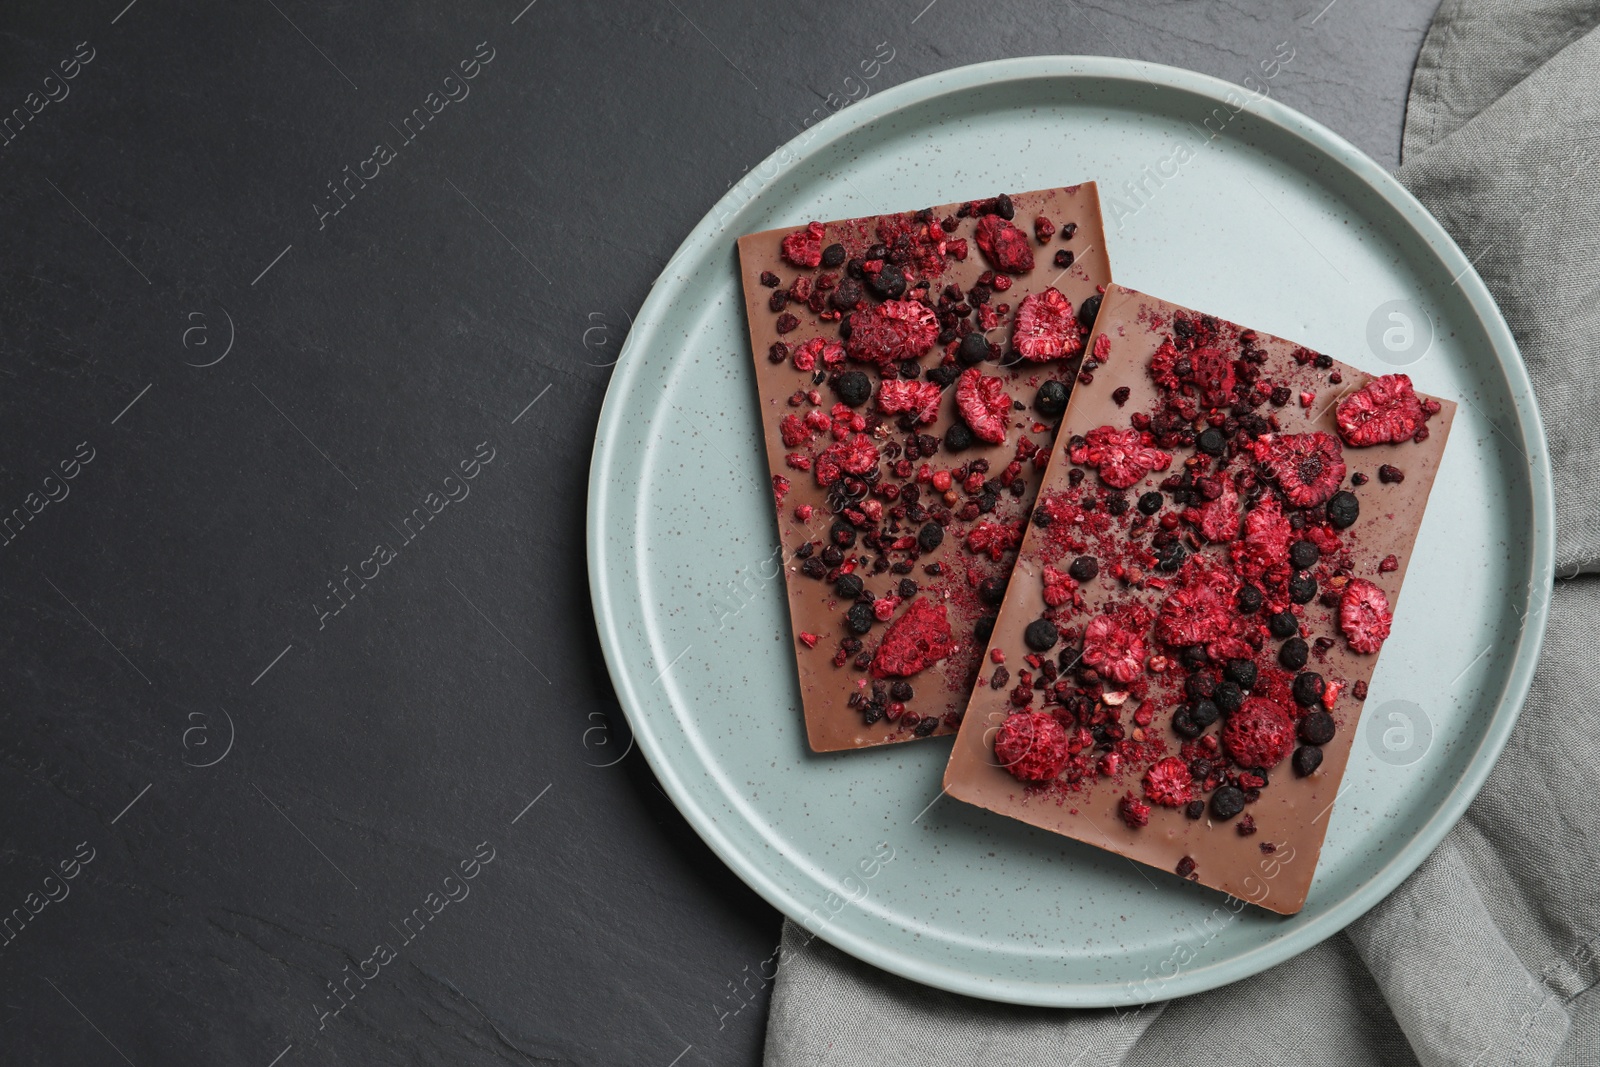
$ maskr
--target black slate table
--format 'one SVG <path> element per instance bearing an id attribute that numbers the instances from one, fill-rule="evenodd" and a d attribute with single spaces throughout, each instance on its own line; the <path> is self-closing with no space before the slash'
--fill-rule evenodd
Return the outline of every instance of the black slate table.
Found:
<path id="1" fill-rule="evenodd" d="M 1099 53 L 1187 66 L 1242 84 L 1287 41 L 1294 57 L 1270 83 L 1273 95 L 1331 126 L 1388 167 L 1396 165 L 1407 82 L 1434 0 L 970 4 L 954 0 L 736 5 L 705 0 L 314 4 L 304 0 L 98 0 L 10 5 L 0 19 L 0 293 L 0 754 L 0 1059 L 9 1064 L 646 1064 L 758 1063 L 779 917 L 718 862 L 666 801 L 631 742 L 600 657 L 584 570 L 584 503 L 596 415 L 631 314 L 680 240 L 726 189 L 804 124 L 858 95 L 969 62 L 1040 53 Z"/>

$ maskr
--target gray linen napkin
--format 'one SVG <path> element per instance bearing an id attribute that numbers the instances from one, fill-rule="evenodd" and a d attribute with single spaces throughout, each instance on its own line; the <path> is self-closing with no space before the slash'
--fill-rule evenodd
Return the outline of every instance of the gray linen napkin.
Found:
<path id="1" fill-rule="evenodd" d="M 1345 932 L 1258 977 L 1208 993 L 1133 1011 L 1056 1011 L 1007 1007 L 930 990 L 859 963 L 786 921 L 765 1046 L 767 1065 L 1018 1064 L 1234 1065 L 1247 1063 L 1471 1065 L 1600 1064 L 1600 805 L 1593 780 L 1600 772 L 1600 579 L 1579 575 L 1600 571 L 1600 393 L 1593 368 L 1600 356 L 1600 0 L 1444 0 L 1422 48 L 1411 90 L 1400 178 L 1445 225 L 1484 277 L 1518 339 L 1544 413 L 1557 492 L 1559 579 L 1552 593 L 1548 636 L 1522 720 L 1489 781 L 1462 821 L 1410 879 Z"/>

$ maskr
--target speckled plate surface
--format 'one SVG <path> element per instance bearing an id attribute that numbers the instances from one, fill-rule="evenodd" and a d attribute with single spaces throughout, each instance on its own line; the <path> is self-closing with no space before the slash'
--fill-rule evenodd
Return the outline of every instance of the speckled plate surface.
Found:
<path id="1" fill-rule="evenodd" d="M 1048 56 L 967 67 L 920 79 L 859 102 L 785 146 L 727 194 L 685 241 L 642 307 L 610 383 L 591 467 L 588 546 L 592 596 L 608 666 L 638 743 L 673 801 L 714 850 L 768 901 L 845 951 L 900 975 L 964 994 L 1034 1005 L 1109 1006 L 1186 995 L 1252 975 L 1328 937 L 1377 902 L 1420 863 L 1475 795 L 1517 717 L 1542 637 L 1552 570 L 1554 524 L 1548 466 L 1535 401 L 1510 333 L 1470 264 L 1433 219 L 1386 172 L 1336 135 L 1289 109 L 1200 74 L 1115 59 Z M 1423 389 L 1462 404 L 1364 717 L 1309 900 L 1300 915 L 1282 919 L 1089 847 L 939 796 L 948 739 L 818 757 L 805 744 L 733 244 L 745 232 L 1085 180 L 1100 182 L 1116 280 L 1306 344 L 1378 373 L 1401 366 Z"/>

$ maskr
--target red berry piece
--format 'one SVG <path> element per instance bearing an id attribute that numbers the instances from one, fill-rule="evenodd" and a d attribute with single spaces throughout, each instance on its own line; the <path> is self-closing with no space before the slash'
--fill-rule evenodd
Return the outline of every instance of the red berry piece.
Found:
<path id="1" fill-rule="evenodd" d="M 1275 766 L 1289 755 L 1295 744 L 1295 724 L 1290 715 L 1277 703 L 1263 698 L 1249 698 L 1239 711 L 1229 718 L 1221 733 L 1222 742 L 1231 757 L 1242 767 L 1267 769 Z"/>
<path id="2" fill-rule="evenodd" d="M 1031 712 L 1013 715 L 1007 718 L 995 735 L 995 752 L 998 762 L 1014 777 L 1023 782 L 1045 782 L 1055 779 L 1064 768 L 1069 756 L 1066 732 L 1053 716 L 1043 713 Z"/>
<path id="3" fill-rule="evenodd" d="M 949 655 L 954 648 L 945 604 L 918 596 L 903 614 L 889 626 L 871 664 L 872 674 L 877 677 L 911 677 Z"/>
<path id="4" fill-rule="evenodd" d="M 1320 430 L 1304 434 L 1269 434 L 1257 439 L 1253 444 L 1254 454 L 1276 480 L 1290 503 L 1298 507 L 1310 507 L 1324 503 L 1340 488 L 1346 472 L 1338 439 Z"/>
<path id="5" fill-rule="evenodd" d="M 1036 239 L 1042 244 L 1047 243 L 1054 235 L 1056 231 L 1056 226 L 1048 217 L 1041 215 L 1034 219 L 1033 226 Z"/>
<path id="6" fill-rule="evenodd" d="M 1032 362 L 1042 362 L 1075 355 L 1082 350 L 1083 342 L 1075 310 L 1067 299 L 1055 288 L 1047 288 L 1042 293 L 1025 295 L 1018 308 L 1012 338 L 1013 345 L 1023 358 Z"/>
<path id="7" fill-rule="evenodd" d="M 976 233 L 976 241 L 980 251 L 988 262 L 996 269 L 1010 274 L 1022 274 L 1032 270 L 1034 266 L 1034 253 L 1025 233 L 998 215 L 985 215 L 979 220 Z"/>
<path id="8" fill-rule="evenodd" d="M 878 396 L 878 409 L 891 414 L 905 412 L 913 413 L 916 423 L 930 423 L 936 421 L 943 392 L 935 382 L 891 379 L 883 381 Z"/>
<path id="9" fill-rule="evenodd" d="M 862 475 L 876 468 L 880 459 L 879 453 L 871 438 L 864 434 L 856 433 L 846 441 L 834 443 L 817 456 L 814 471 L 818 484 L 825 487 L 837 483 L 844 474 Z"/>
<path id="10" fill-rule="evenodd" d="M 1155 763 L 1147 770 L 1143 780 L 1144 795 L 1152 802 L 1165 807 L 1176 808 L 1185 805 L 1192 799 L 1193 783 L 1191 772 L 1186 762 L 1179 757 L 1167 757 Z"/>
<path id="11" fill-rule="evenodd" d="M 797 370 L 812 371 L 821 363 L 825 368 L 833 368 L 842 363 L 845 357 L 844 347 L 836 341 L 823 338 L 813 338 L 798 346 L 793 352 L 792 361 Z"/>
<path id="12" fill-rule="evenodd" d="M 1149 446 L 1144 435 L 1135 430 L 1120 430 L 1108 425 L 1089 430 L 1084 445 L 1070 449 L 1071 462 L 1095 467 L 1106 484 L 1115 488 L 1128 488 L 1153 471 L 1165 471 L 1170 465 L 1172 455 Z"/>
<path id="13" fill-rule="evenodd" d="M 1138 829 L 1148 825 L 1151 808 L 1148 804 L 1129 794 L 1119 802 L 1118 809 L 1119 816 L 1131 829 Z"/>
<path id="14" fill-rule="evenodd" d="M 1214 348 L 1199 348 L 1190 355 L 1193 383 L 1200 392 L 1202 403 L 1209 407 L 1224 407 L 1233 403 L 1236 384 L 1234 362 L 1228 354 Z"/>
<path id="15" fill-rule="evenodd" d="M 805 229 L 794 232 L 784 237 L 781 244 L 781 256 L 788 262 L 798 267 L 815 268 L 821 264 L 823 249 L 822 243 L 825 231 L 821 223 L 813 221 Z"/>
<path id="16" fill-rule="evenodd" d="M 1425 414 L 1408 375 L 1394 374 L 1374 378 L 1359 390 L 1339 403 L 1336 410 L 1336 419 L 1341 439 L 1353 448 L 1408 441 L 1424 426 Z"/>
<path id="17" fill-rule="evenodd" d="M 1139 678 L 1143 671 L 1146 647 L 1142 634 L 1110 615 L 1095 616 L 1085 629 L 1083 661 L 1105 677 L 1124 685 L 1130 685 Z"/>
<path id="18" fill-rule="evenodd" d="M 1208 541 L 1214 543 L 1225 543 L 1235 541 L 1239 536 L 1241 519 L 1240 498 L 1230 479 L 1224 480 L 1220 496 L 1199 508 L 1196 516 L 1201 534 Z"/>
<path id="19" fill-rule="evenodd" d="M 1004 388 L 1003 378 L 984 376 L 978 368 L 972 367 L 963 372 L 956 385 L 956 401 L 959 412 L 976 437 L 991 444 L 1002 444 L 1006 437 L 1007 421 L 1011 411 L 1012 400 Z"/>
<path id="20" fill-rule="evenodd" d="M 1232 587 L 1227 584 L 1199 570 L 1192 572 L 1196 580 L 1174 589 L 1169 593 L 1159 609 L 1155 629 L 1156 635 L 1170 645 L 1181 647 L 1207 643 L 1230 630 Z"/>
<path id="21" fill-rule="evenodd" d="M 1339 610 L 1339 626 L 1353 650 L 1362 653 L 1375 653 L 1380 649 L 1390 632 L 1393 617 L 1388 601 L 1382 590 L 1371 582 L 1359 577 L 1350 580 L 1341 596 Z"/>
<path id="22" fill-rule="evenodd" d="M 938 337 L 939 327 L 935 313 L 929 308 L 915 301 L 889 301 L 855 314 L 851 321 L 851 332 L 845 347 L 849 356 L 857 361 L 886 365 L 919 358 L 932 348 Z"/>

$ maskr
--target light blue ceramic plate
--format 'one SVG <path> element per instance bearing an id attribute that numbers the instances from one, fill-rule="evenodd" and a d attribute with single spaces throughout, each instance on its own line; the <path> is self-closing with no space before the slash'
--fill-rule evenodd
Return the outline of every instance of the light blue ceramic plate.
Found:
<path id="1" fill-rule="evenodd" d="M 1441 227 L 1382 169 L 1332 132 L 1269 99 L 1244 103 L 1237 86 L 1172 68 L 1104 58 L 1046 57 L 982 64 L 927 77 L 861 101 L 797 138 L 732 189 L 686 240 L 645 301 L 616 367 L 599 425 L 591 472 L 588 552 L 593 601 L 610 672 L 639 744 L 672 800 L 721 858 L 771 903 L 845 951 L 902 976 L 968 995 L 1035 1005 L 1109 1006 L 1189 994 L 1252 975 L 1332 935 L 1378 901 L 1419 864 L 1474 797 L 1515 722 L 1538 653 L 1551 581 L 1554 519 L 1539 413 L 1512 338 L 1481 280 Z M 1293 919 L 1225 908 L 1222 896 L 1171 877 L 1147 878 L 1128 861 L 938 796 L 949 742 L 931 741 L 819 757 L 807 751 L 775 557 L 776 540 L 735 261 L 735 237 L 768 228 L 1089 180 L 1100 182 L 1117 281 L 1284 336 L 1377 372 L 1402 364 L 1424 390 L 1462 403 L 1306 907 Z"/>

